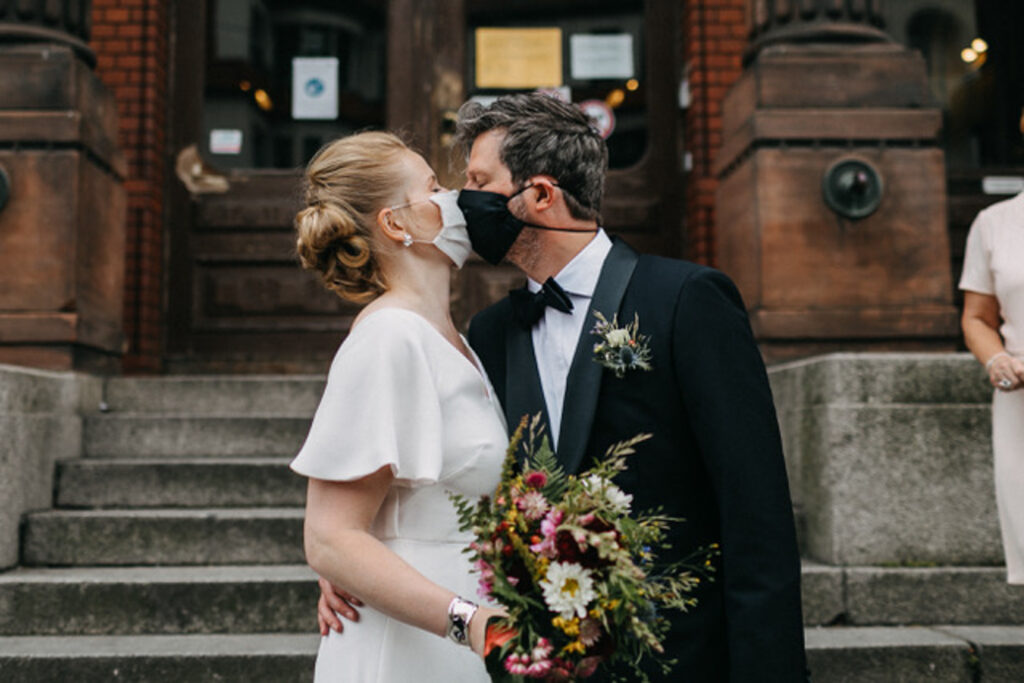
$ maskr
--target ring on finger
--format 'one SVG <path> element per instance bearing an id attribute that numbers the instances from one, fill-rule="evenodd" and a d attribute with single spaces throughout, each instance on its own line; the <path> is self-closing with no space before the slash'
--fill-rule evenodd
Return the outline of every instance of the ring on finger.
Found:
<path id="1" fill-rule="evenodd" d="M 1004 389 L 1008 389 L 1013 385 L 1012 381 L 1006 378 L 1002 378 L 998 383 L 999 387 Z"/>

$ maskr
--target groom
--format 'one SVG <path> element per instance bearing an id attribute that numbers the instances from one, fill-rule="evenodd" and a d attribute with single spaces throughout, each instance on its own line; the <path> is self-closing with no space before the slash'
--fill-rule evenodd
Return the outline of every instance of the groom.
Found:
<path id="1" fill-rule="evenodd" d="M 486 108 L 470 101 L 460 109 L 456 137 L 468 152 L 467 183 L 459 198 L 476 252 L 493 264 L 506 259 L 528 275 L 528 286 L 479 313 L 471 322 L 468 339 L 483 363 L 513 429 L 522 416 L 542 412 L 560 460 L 569 472 L 584 470 L 611 445 L 645 431 L 654 435 L 630 457 L 628 470 L 617 480 L 639 511 L 660 507 L 664 514 L 686 520 L 672 527 L 671 550 L 661 558 L 669 561 L 716 542 L 723 551 L 714 580 L 697 590 L 698 607 L 673 618 L 665 655 L 678 662 L 668 681 L 804 681 L 805 665 L 800 598 L 800 566 L 780 438 L 765 370 L 737 290 L 723 273 L 687 262 L 637 254 L 622 241 L 610 239 L 599 227 L 599 210 L 607 164 L 607 148 L 578 108 L 541 95 L 515 95 L 499 99 Z M 637 319 L 650 351 L 650 371 L 636 366 L 619 374 L 595 360 L 593 328 L 596 313 L 627 323 Z M 348 614 L 347 606 L 325 589 L 328 604 Z"/>

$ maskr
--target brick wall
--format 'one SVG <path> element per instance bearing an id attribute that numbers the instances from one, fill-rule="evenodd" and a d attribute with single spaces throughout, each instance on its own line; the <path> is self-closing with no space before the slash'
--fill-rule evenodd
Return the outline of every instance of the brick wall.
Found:
<path id="1" fill-rule="evenodd" d="M 162 345 L 161 310 L 163 267 L 163 198 L 165 178 L 165 136 L 168 107 L 167 95 L 168 33 L 168 2 L 164 0 L 93 0 L 91 45 L 98 55 L 97 74 L 114 93 L 118 105 L 120 143 L 128 161 L 127 190 L 127 234 L 125 297 L 125 334 L 127 345 L 124 366 L 125 372 L 152 372 L 159 371 Z"/>
<path id="2" fill-rule="evenodd" d="M 714 159 L 722 143 L 722 103 L 729 88 L 740 77 L 742 53 L 747 43 L 746 0 L 691 0 L 683 6 L 683 60 L 690 84 L 691 104 L 685 115 L 686 150 L 691 154 L 693 164 L 686 187 L 685 209 L 687 232 L 686 257 L 697 262 L 715 265 L 714 226 L 715 222 L 714 207 L 717 182 L 712 170 Z"/>

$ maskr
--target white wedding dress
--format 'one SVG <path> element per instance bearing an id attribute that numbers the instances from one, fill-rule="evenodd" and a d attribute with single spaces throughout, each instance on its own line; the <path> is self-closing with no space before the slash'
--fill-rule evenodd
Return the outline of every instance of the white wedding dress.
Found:
<path id="1" fill-rule="evenodd" d="M 424 318 L 406 309 L 385 308 L 374 311 L 357 324 L 337 352 L 329 373 L 327 385 L 305 443 L 290 467 L 308 477 L 337 481 L 355 480 L 390 465 L 396 480 L 373 523 L 372 534 L 426 577 L 468 599 L 476 599 L 477 579 L 466 554 L 461 553 L 472 537 L 460 531 L 449 491 L 473 498 L 495 491 L 508 441 L 503 414 L 477 358 L 475 367 Z M 470 649 L 386 616 L 368 606 L 361 609 L 359 622 L 344 621 L 343 634 L 331 632 L 321 640 L 314 680 L 320 683 L 489 681 L 482 662 Z"/>

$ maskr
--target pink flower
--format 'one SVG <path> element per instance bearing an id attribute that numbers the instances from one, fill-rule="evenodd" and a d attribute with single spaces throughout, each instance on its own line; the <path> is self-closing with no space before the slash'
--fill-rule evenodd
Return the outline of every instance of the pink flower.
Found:
<path id="1" fill-rule="evenodd" d="M 531 652 L 531 656 L 534 662 L 545 660 L 549 657 L 553 649 L 553 647 L 548 639 L 541 637 L 536 644 Z"/>
<path id="2" fill-rule="evenodd" d="M 531 662 L 529 655 L 525 654 L 517 654 L 513 653 L 507 657 L 504 663 L 506 671 L 514 675 L 527 675 L 529 666 Z"/>
<path id="3" fill-rule="evenodd" d="M 528 666 L 526 670 L 525 675 L 532 678 L 542 678 L 548 674 L 552 668 L 552 664 L 550 660 L 542 660 L 544 661 L 535 662 Z"/>
<path id="4" fill-rule="evenodd" d="M 587 678 L 594 674 L 602 660 L 602 657 L 598 656 L 592 656 L 581 659 L 576 668 L 575 674 L 579 679 Z"/>
<path id="5" fill-rule="evenodd" d="M 493 589 L 493 580 L 494 576 L 493 569 L 488 563 L 483 560 L 477 560 L 475 567 L 479 570 L 478 587 L 478 594 L 481 598 L 488 599 L 491 597 L 491 593 Z"/>
<path id="6" fill-rule="evenodd" d="M 541 532 L 543 537 L 540 543 L 535 543 L 530 546 L 531 551 L 552 559 L 558 556 L 558 551 L 555 544 L 558 526 L 563 521 L 563 515 L 562 511 L 556 508 L 552 508 L 547 514 L 541 523 Z"/>
<path id="7" fill-rule="evenodd" d="M 538 491 L 530 491 L 517 501 L 517 506 L 524 514 L 527 519 L 532 521 L 539 519 L 544 516 L 548 509 L 548 502 L 543 495 Z"/>
<path id="8" fill-rule="evenodd" d="M 547 481 L 547 475 L 541 471 L 531 471 L 525 478 L 525 484 L 529 487 L 539 489 L 546 485 Z"/>
<path id="9" fill-rule="evenodd" d="M 554 536 L 557 530 L 557 527 L 562 523 L 564 516 L 562 511 L 557 508 L 552 508 L 547 514 L 541 524 L 541 531 L 544 536 Z"/>

